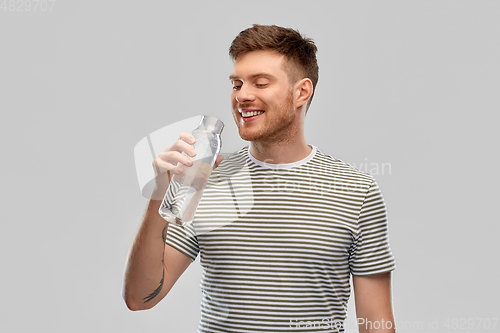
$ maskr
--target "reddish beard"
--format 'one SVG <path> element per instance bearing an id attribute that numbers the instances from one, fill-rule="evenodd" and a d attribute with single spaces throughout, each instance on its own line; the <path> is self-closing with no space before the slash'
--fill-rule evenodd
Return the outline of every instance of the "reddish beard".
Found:
<path id="1" fill-rule="evenodd" d="M 263 142 L 275 143 L 281 141 L 286 141 L 291 135 L 295 135 L 294 133 L 293 126 L 296 115 L 293 100 L 293 92 L 291 89 L 287 95 L 286 99 L 282 103 L 277 105 L 274 107 L 270 107 L 266 104 L 262 105 L 254 105 L 250 103 L 245 103 L 237 104 L 232 112 L 239 131 L 240 137 L 244 140 L 254 142 Z M 251 122 L 249 123 L 244 123 L 240 121 L 239 109 L 244 109 L 246 108 L 266 110 L 263 115 L 265 123 L 257 125 Z"/>

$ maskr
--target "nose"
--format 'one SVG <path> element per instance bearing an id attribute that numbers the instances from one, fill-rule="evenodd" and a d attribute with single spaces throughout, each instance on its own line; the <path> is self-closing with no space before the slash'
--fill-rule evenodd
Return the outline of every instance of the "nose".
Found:
<path id="1" fill-rule="evenodd" d="M 251 90 L 252 89 L 244 84 L 240 87 L 240 88 L 236 93 L 235 98 L 238 103 L 242 104 L 247 102 L 251 102 L 255 100 L 255 97 Z"/>

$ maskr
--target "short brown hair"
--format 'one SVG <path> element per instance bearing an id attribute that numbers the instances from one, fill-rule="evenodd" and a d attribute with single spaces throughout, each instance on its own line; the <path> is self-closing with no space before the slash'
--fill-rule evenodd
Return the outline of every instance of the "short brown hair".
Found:
<path id="1" fill-rule="evenodd" d="M 254 24 L 251 28 L 241 31 L 233 41 L 229 49 L 229 55 L 235 62 L 239 56 L 252 51 L 261 50 L 272 50 L 284 55 L 291 65 L 289 71 L 289 79 L 293 82 L 305 77 L 311 80 L 313 87 L 313 92 L 308 102 L 307 107 L 308 108 L 313 98 L 314 92 L 319 76 L 319 70 L 316 57 L 317 48 L 312 39 L 303 37 L 298 31 L 289 28 L 285 28 L 274 25 L 269 26 Z"/>

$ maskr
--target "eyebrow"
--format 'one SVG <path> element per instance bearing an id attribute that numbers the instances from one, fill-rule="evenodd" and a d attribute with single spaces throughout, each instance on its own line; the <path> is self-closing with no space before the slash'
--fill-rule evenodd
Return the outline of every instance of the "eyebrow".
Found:
<path id="1" fill-rule="evenodd" d="M 263 72 L 259 73 L 257 73 L 250 76 L 251 79 L 259 78 L 260 77 L 264 77 L 270 79 L 276 78 L 273 75 Z M 241 78 L 235 75 L 230 75 L 229 78 L 230 81 L 241 80 L 242 80 Z"/>

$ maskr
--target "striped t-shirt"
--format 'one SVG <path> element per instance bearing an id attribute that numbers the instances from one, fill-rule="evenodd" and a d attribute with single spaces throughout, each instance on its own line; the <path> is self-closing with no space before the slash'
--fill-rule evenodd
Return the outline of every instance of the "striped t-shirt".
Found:
<path id="1" fill-rule="evenodd" d="M 212 173 L 191 225 L 184 228 L 170 224 L 166 243 L 195 260 L 199 254 L 203 273 L 200 285 L 202 293 L 201 316 L 198 332 L 342 332 L 350 293 L 350 274 L 360 276 L 392 271 L 396 265 L 389 245 L 385 205 L 379 189 L 373 177 L 313 148 L 311 154 L 303 160 L 289 164 L 270 164 L 256 160 L 245 147 L 225 160 Z M 175 193 L 169 193 L 168 200 L 175 200 Z"/>

